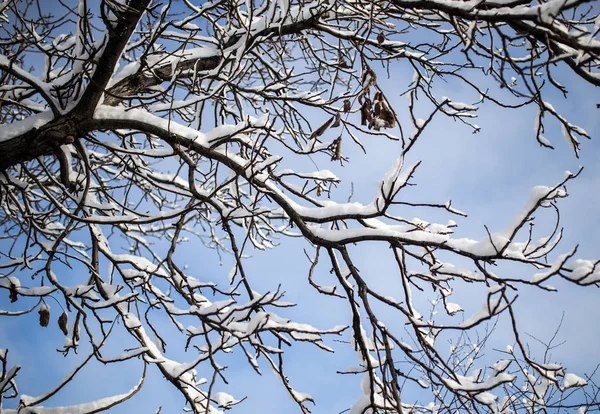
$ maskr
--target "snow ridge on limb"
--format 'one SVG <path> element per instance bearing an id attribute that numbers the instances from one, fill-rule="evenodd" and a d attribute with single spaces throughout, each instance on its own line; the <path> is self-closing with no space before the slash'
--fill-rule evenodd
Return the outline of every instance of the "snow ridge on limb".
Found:
<path id="1" fill-rule="evenodd" d="M 68 413 L 77 414 L 91 414 L 107 410 L 129 399 L 137 393 L 141 388 L 144 382 L 146 371 L 146 364 L 144 364 L 144 371 L 140 380 L 131 390 L 126 393 L 100 399 L 90 402 L 77 405 L 56 407 L 45 407 L 41 406 L 29 407 L 25 406 L 16 410 L 10 409 L 6 409 L 2 412 L 9 414 L 27 413 L 25 414 L 64 414 Z"/>

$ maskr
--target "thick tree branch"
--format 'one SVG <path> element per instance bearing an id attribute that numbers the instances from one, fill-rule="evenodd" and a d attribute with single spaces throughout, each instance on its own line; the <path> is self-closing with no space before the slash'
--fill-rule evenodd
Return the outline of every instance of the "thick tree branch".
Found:
<path id="1" fill-rule="evenodd" d="M 114 70 L 121 57 L 123 51 L 127 45 L 141 17 L 151 0 L 131 0 L 128 5 L 124 10 L 118 12 L 119 16 L 117 24 L 113 27 L 107 27 L 108 31 L 108 39 L 97 62 L 94 73 L 79 102 L 73 111 L 76 118 L 82 119 L 91 116 L 105 91 L 107 85 L 114 72 Z"/>

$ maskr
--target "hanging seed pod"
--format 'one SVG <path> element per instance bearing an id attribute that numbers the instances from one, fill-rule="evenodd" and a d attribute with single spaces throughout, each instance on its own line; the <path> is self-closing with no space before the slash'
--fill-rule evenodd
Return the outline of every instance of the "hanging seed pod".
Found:
<path id="1" fill-rule="evenodd" d="M 368 128 L 369 130 L 372 129 L 379 131 L 379 129 L 380 125 L 378 124 L 379 120 L 380 119 L 372 117 L 369 119 Z"/>
<path id="2" fill-rule="evenodd" d="M 68 330 L 67 326 L 68 322 L 68 317 L 66 311 L 63 311 L 63 312 L 59 318 L 58 321 L 58 325 L 61 330 L 64 334 L 65 336 L 68 335 Z"/>
<path id="3" fill-rule="evenodd" d="M 347 100 L 344 100 L 343 108 L 343 112 L 346 113 L 350 112 L 351 110 L 351 104 L 350 100 L 346 99 Z"/>
<path id="4" fill-rule="evenodd" d="M 365 126 L 366 124 L 367 126 L 368 110 L 365 105 L 362 105 L 361 108 L 361 125 Z"/>
<path id="5" fill-rule="evenodd" d="M 381 104 L 380 102 L 376 102 L 375 104 L 373 113 L 375 117 L 378 117 L 380 115 L 381 111 Z"/>
<path id="6" fill-rule="evenodd" d="M 362 83 L 363 91 L 368 92 L 368 91 L 371 86 L 372 85 L 376 83 L 376 76 L 372 69 L 368 67 L 366 67 L 363 72 Z"/>
<path id="7" fill-rule="evenodd" d="M 341 116 L 339 112 L 337 114 L 336 112 L 335 120 L 331 126 L 331 128 L 336 128 L 340 126 L 341 120 Z"/>
<path id="8" fill-rule="evenodd" d="M 17 301 L 18 299 L 18 293 L 16 284 L 10 283 L 9 288 L 9 292 L 10 302 L 13 303 Z"/>
<path id="9" fill-rule="evenodd" d="M 338 56 L 338 66 L 341 68 L 346 69 L 351 68 L 351 65 L 348 64 L 343 53 L 340 52 Z"/>
<path id="10" fill-rule="evenodd" d="M 79 323 L 78 318 L 76 318 L 76 322 L 74 325 L 74 335 L 75 341 L 79 341 L 80 339 L 80 327 Z"/>
<path id="11" fill-rule="evenodd" d="M 383 127 L 386 128 L 393 128 L 395 125 L 395 117 L 393 112 L 388 106 L 384 104 L 380 113 L 379 117 L 383 122 L 384 123 Z"/>
<path id="12" fill-rule="evenodd" d="M 318 137 L 322 135 L 330 125 L 333 122 L 334 118 L 332 117 L 323 124 L 316 130 L 311 134 L 310 138 L 313 139 Z"/>
<path id="13" fill-rule="evenodd" d="M 40 326 L 45 327 L 47 327 L 49 323 L 50 317 L 50 309 L 48 305 L 44 304 L 40 309 L 38 313 L 39 313 L 39 322 Z"/>
<path id="14" fill-rule="evenodd" d="M 363 103 L 361 107 L 361 125 L 366 125 L 371 123 L 372 122 L 371 103 L 370 99 L 366 98 Z"/>
<path id="15" fill-rule="evenodd" d="M 341 140 L 342 140 L 341 136 L 340 136 L 332 142 L 333 151 L 333 155 L 331 159 L 332 161 L 341 160 Z"/>

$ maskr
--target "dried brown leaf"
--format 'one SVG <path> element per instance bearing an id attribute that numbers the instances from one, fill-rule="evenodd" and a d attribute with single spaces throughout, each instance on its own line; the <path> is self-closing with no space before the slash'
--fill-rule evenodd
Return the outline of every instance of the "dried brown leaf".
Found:
<path id="1" fill-rule="evenodd" d="M 387 128 L 393 128 L 395 125 L 395 116 L 393 112 L 390 108 L 387 107 L 387 105 L 383 105 L 383 107 L 379 116 L 379 117 L 383 122 L 384 120 L 384 127 Z"/>
<path id="2" fill-rule="evenodd" d="M 361 107 L 361 125 L 366 125 L 372 121 L 372 117 L 371 110 L 370 100 L 365 100 L 365 101 Z"/>
<path id="3" fill-rule="evenodd" d="M 380 115 L 381 111 L 381 104 L 380 102 L 376 102 L 375 104 L 373 113 L 375 117 L 378 117 Z"/>
<path id="4" fill-rule="evenodd" d="M 339 112 L 337 114 L 336 112 L 335 120 L 331 126 L 331 128 L 336 128 L 340 126 L 341 120 L 341 116 Z"/>
<path id="5" fill-rule="evenodd" d="M 350 112 L 351 110 L 351 104 L 350 100 L 346 99 L 347 100 L 344 100 L 343 112 L 346 113 Z"/>
<path id="6" fill-rule="evenodd" d="M 332 161 L 341 160 L 341 143 L 342 139 L 341 136 L 340 136 L 332 142 L 333 151 L 333 155 L 331 159 Z"/>
<path id="7" fill-rule="evenodd" d="M 367 92 L 371 86 L 372 85 L 376 84 L 376 75 L 372 69 L 368 67 L 366 67 L 363 72 L 362 83 L 363 91 Z"/>
<path id="8" fill-rule="evenodd" d="M 68 326 L 67 328 L 68 321 L 68 317 L 66 311 L 63 311 L 63 312 L 59 318 L 58 321 L 58 325 L 60 329 L 61 329 L 65 336 L 68 335 Z"/>
<path id="9" fill-rule="evenodd" d="M 312 133 L 310 138 L 313 139 L 318 137 L 322 135 L 331 124 L 333 122 L 334 118 L 332 117 L 323 124 L 316 130 Z"/>
<path id="10" fill-rule="evenodd" d="M 49 323 L 50 315 L 49 307 L 47 305 L 43 305 L 39 311 L 39 322 L 40 326 L 45 327 L 47 327 Z"/>

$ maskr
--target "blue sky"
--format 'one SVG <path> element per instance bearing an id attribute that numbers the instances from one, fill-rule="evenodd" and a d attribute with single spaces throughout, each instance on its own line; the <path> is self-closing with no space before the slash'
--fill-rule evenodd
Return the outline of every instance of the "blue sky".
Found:
<path id="1" fill-rule="evenodd" d="M 559 202 L 565 235 L 557 251 L 563 254 L 579 243 L 578 258 L 600 258 L 600 196 L 600 127 L 597 90 L 564 71 L 561 82 L 569 88 L 569 101 L 552 92 L 546 97 L 572 122 L 585 128 L 594 139 L 582 142 L 581 156 L 577 160 L 563 138 L 558 125 L 549 120 L 545 135 L 555 146 L 555 150 L 541 149 L 533 134 L 535 107 L 512 111 L 485 104 L 479 111 L 480 134 L 474 134 L 466 127 L 441 116 L 428 128 L 406 162 L 423 161 L 412 182 L 418 185 L 402 191 L 399 198 L 411 201 L 444 202 L 452 198 L 453 206 L 469 214 L 469 218 L 453 217 L 437 212 L 417 209 L 407 210 L 406 217 L 445 222 L 451 217 L 458 223 L 457 236 L 481 239 L 486 236 L 484 223 L 492 232 L 502 230 L 527 201 L 532 187 L 539 185 L 553 185 L 561 180 L 565 170 L 576 171 L 579 165 L 585 166 L 583 174 L 568 186 L 570 197 Z M 565 319 L 557 341 L 568 341 L 554 352 L 554 359 L 578 374 L 589 373 L 599 360 L 596 345 L 600 337 L 600 325 L 590 322 L 600 320 L 600 303 L 596 287 L 582 288 L 553 279 L 559 293 L 551 293 L 523 288 L 517 305 L 521 330 L 543 339 L 551 337 L 564 311 Z M 270 251 L 253 253 L 247 264 L 254 289 L 264 292 L 281 284 L 288 301 L 299 303 L 297 307 L 280 313 L 321 328 L 350 323 L 346 301 L 319 296 L 307 283 L 308 262 L 302 250 L 310 248 L 302 239 L 282 239 L 280 246 Z M 25 317 L 0 319 L 0 348 L 9 348 L 9 363 L 23 365 L 18 377 L 20 392 L 30 395 L 41 394 L 69 371 L 86 352 L 86 345 L 82 346 L 80 356 L 64 358 L 54 350 L 62 346 L 62 337 L 53 320 L 48 328 L 39 328 L 36 312 Z M 287 373 L 296 390 L 310 393 L 316 400 L 315 413 L 337 413 L 349 407 L 360 396 L 359 377 L 341 376 L 334 372 L 356 365 L 355 355 L 348 344 L 325 341 L 337 349 L 335 354 L 327 354 L 308 344 L 297 344 L 286 352 Z M 370 202 L 377 189 L 377 183 L 399 154 L 399 143 L 368 137 L 362 139 L 369 153 L 365 155 L 346 139 L 343 153 L 351 159 L 344 169 L 324 158 L 314 160 L 320 169 L 331 169 L 344 181 L 332 195 L 336 201 L 346 201 L 352 181 L 354 188 L 353 201 Z M 294 412 L 295 406 L 266 363 L 262 364 L 263 376 L 256 375 L 237 352 L 222 359 L 230 385 L 220 389 L 240 398 L 247 395 L 249 399 L 233 412 Z M 72 404 L 127 391 L 136 383 L 141 367 L 140 361 L 132 360 L 121 365 L 107 366 L 95 362 L 81 372 L 77 382 L 66 387 L 48 405 Z M 369 243 L 351 250 L 361 273 L 374 287 L 392 292 L 400 289 L 386 244 Z M 164 413 L 175 412 L 184 401 L 155 369 L 151 369 L 142 392 L 113 412 L 151 412 L 162 405 Z M 190 243 L 181 253 L 202 280 L 215 280 L 225 284 L 233 260 L 225 256 L 221 266 L 214 252 Z M 474 295 L 474 287 L 458 283 L 452 300 L 461 304 L 467 317 L 481 306 L 485 297 Z M 501 321 L 489 344 L 490 359 L 496 360 L 493 348 L 503 349 L 510 341 L 506 339 L 506 326 Z M 447 95 L 458 101 L 474 101 L 473 93 L 451 86 L 438 88 L 438 96 Z M 402 71 L 392 80 L 379 79 L 383 89 L 389 91 L 399 90 L 409 82 L 411 75 Z M 107 346 L 107 354 L 117 354 L 134 343 L 125 336 L 119 334 Z M 10 305 L 7 294 L 0 296 L 0 309 L 11 310 L 21 309 L 28 303 L 24 300 Z M 387 93 L 400 112 L 405 112 L 406 99 Z M 317 275 L 324 285 L 336 284 L 328 271 Z M 169 337 L 170 350 L 182 342 L 174 330 Z M 417 299 L 422 304 L 436 297 L 427 292 Z M 179 352 L 172 354 L 182 360 L 190 360 L 195 356 Z M 60 313 L 58 304 L 50 302 L 52 315 Z M 393 315 L 384 315 L 387 324 L 394 323 Z M 296 168 L 315 169 L 309 162 Z M 64 276 L 78 280 L 78 274 Z M 410 133 L 411 125 L 405 124 L 405 130 Z M 514 272 L 534 271 L 520 268 Z M 348 334 L 338 339 L 350 340 Z"/>

